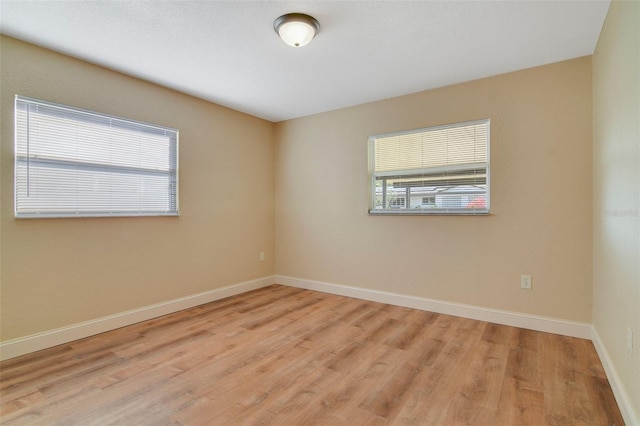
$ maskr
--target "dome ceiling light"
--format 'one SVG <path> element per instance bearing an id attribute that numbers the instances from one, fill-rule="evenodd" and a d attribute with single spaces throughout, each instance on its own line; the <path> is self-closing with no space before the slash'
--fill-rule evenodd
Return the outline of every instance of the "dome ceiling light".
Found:
<path id="1" fill-rule="evenodd" d="M 319 24 L 317 20 L 309 15 L 298 13 L 289 13 L 281 16 L 274 21 L 274 28 L 284 42 L 293 47 L 302 47 L 309 43 L 319 31 Z"/>

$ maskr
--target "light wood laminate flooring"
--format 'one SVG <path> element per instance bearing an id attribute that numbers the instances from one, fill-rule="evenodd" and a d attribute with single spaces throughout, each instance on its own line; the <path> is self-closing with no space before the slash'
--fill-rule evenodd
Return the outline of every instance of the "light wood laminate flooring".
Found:
<path id="1" fill-rule="evenodd" d="M 0 363 L 0 422 L 4 425 L 452 425 L 624 425 L 601 364 L 590 341 L 305 290 L 275 285 L 6 361 Z"/>

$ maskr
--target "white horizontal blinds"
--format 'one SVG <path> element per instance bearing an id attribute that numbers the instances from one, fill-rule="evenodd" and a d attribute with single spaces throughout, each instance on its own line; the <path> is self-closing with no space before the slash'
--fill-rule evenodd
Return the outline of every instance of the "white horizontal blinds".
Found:
<path id="1" fill-rule="evenodd" d="M 15 191 L 16 217 L 74 216 L 165 215 L 177 215 L 177 130 L 169 129 L 26 98 L 16 97 L 16 186 Z"/>
<path id="2" fill-rule="evenodd" d="M 483 122 L 459 127 L 451 127 L 437 128 L 433 130 L 428 129 L 411 133 L 379 137 L 375 137 L 375 172 L 417 170 L 438 167 L 448 167 L 456 165 L 487 164 L 487 155 L 488 123 Z"/>
<path id="3" fill-rule="evenodd" d="M 411 213 L 486 213 L 488 209 L 489 133 L 489 120 L 462 123 L 378 136 L 370 137 L 370 154 L 372 158 L 372 211 L 401 210 Z"/>

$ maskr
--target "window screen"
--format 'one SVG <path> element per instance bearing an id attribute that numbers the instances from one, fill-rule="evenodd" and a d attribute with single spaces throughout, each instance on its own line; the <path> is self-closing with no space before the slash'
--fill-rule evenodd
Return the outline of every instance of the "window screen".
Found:
<path id="1" fill-rule="evenodd" d="M 37 100 L 15 96 L 15 217 L 123 216 L 178 215 L 178 131 L 176 130 Z"/>
<path id="2" fill-rule="evenodd" d="M 490 120 L 477 121 L 446 125 L 396 133 L 369 137 L 369 168 L 371 191 L 370 213 L 393 214 L 489 214 L 489 156 Z"/>

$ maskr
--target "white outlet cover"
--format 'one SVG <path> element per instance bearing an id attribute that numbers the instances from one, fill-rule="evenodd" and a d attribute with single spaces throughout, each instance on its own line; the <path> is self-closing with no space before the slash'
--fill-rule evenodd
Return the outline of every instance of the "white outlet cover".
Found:
<path id="1" fill-rule="evenodd" d="M 532 287 L 532 279 L 531 275 L 521 275 L 521 288 L 524 289 L 531 289 Z"/>

